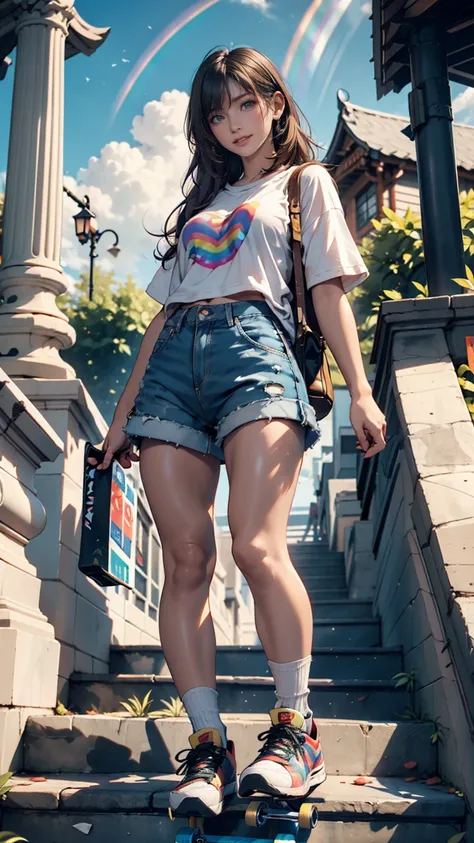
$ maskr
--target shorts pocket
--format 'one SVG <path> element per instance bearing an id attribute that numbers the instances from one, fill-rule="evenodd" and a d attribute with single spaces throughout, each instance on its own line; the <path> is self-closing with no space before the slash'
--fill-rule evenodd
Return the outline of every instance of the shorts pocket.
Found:
<path id="1" fill-rule="evenodd" d="M 162 350 L 166 343 L 171 339 L 175 332 L 175 328 L 171 325 L 166 326 L 165 324 L 156 342 L 152 352 L 150 356 L 150 359 Z"/>
<path id="2" fill-rule="evenodd" d="M 263 317 L 239 317 L 235 316 L 234 323 L 239 334 L 252 346 L 269 353 L 277 354 L 283 357 L 287 357 L 287 350 L 279 332 L 272 322 L 272 321 Z"/>

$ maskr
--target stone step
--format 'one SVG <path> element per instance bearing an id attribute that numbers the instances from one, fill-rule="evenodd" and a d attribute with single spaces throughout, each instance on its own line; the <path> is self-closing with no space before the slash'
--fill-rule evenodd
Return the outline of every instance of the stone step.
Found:
<path id="1" fill-rule="evenodd" d="M 397 673 L 402 671 L 402 653 L 400 648 L 314 648 L 312 652 L 311 677 L 316 678 L 349 679 L 390 679 Z M 161 647 L 150 645 L 128 646 L 111 646 L 110 651 L 110 672 L 116 674 L 170 674 Z M 266 657 L 262 646 L 249 646 L 227 645 L 217 647 L 216 669 L 219 675 L 270 675 Z"/>
<path id="2" fill-rule="evenodd" d="M 354 620 L 342 618 L 334 620 L 330 618 L 321 618 L 314 621 L 313 626 L 313 646 L 326 647 L 367 647 L 380 645 L 380 621 L 374 618 L 358 619 Z"/>
<path id="3" fill-rule="evenodd" d="M 343 618 L 350 620 L 365 619 L 372 618 L 372 602 L 368 601 L 349 599 L 344 599 L 331 601 L 323 600 L 312 600 L 310 595 L 314 619 L 319 620 L 325 618 L 329 618 L 335 620 Z"/>
<path id="4" fill-rule="evenodd" d="M 177 753 L 188 746 L 188 737 L 192 730 L 188 717 L 155 719 L 81 715 L 67 716 L 32 716 L 27 721 L 24 740 L 24 766 L 31 774 L 62 773 L 148 772 L 157 770 L 174 774 L 179 764 L 175 759 Z M 406 722 L 378 722 L 319 719 L 318 724 L 328 774 L 393 776 L 414 775 L 403 767 L 407 761 L 417 760 L 416 775 L 433 774 L 437 767 L 437 748 L 430 740 L 435 727 L 430 723 Z M 259 747 L 258 734 L 266 730 L 269 724 L 268 714 L 228 714 L 222 714 L 229 738 L 235 742 L 237 763 L 239 771 L 252 762 Z"/>
<path id="5" fill-rule="evenodd" d="M 349 590 L 347 587 L 343 588 L 320 588 L 316 589 L 311 586 L 309 586 L 305 583 L 307 592 L 308 592 L 310 600 L 319 600 L 321 601 L 326 600 L 330 601 L 335 600 L 349 600 Z"/>
<path id="6" fill-rule="evenodd" d="M 87 822 L 88 841 L 99 843 L 111 839 L 116 843 L 173 843 L 179 829 L 187 827 L 187 821 L 181 818 L 171 821 L 167 811 L 169 791 L 179 779 L 174 775 L 152 774 L 139 776 L 96 774 L 49 777 L 43 782 L 25 784 L 23 777 L 15 777 L 4 806 L 2 826 L 35 843 L 66 843 L 79 835 L 73 825 Z M 304 834 L 309 843 L 391 843 L 399 839 L 406 843 L 444 843 L 462 827 L 465 815 L 465 801 L 448 791 L 448 786 L 434 789 L 423 782 L 407 783 L 401 778 L 374 778 L 362 788 L 343 776 L 330 776 L 307 800 L 319 809 L 319 822 L 315 829 Z M 219 835 L 239 835 L 246 839 L 255 837 L 273 839 L 277 832 L 289 833 L 293 828 L 291 824 L 268 822 L 259 833 L 244 824 L 244 812 L 250 800 L 234 797 L 227 810 L 219 818 L 204 821 L 204 832 L 214 840 Z"/>
<path id="7" fill-rule="evenodd" d="M 334 576 L 340 578 L 346 576 L 344 566 L 339 566 L 339 562 L 336 566 L 327 565 L 326 567 L 311 563 L 298 563 L 294 565 L 303 580 L 308 576 L 314 575 L 322 577 L 329 577 Z"/>
<path id="8" fill-rule="evenodd" d="M 339 573 L 321 574 L 318 572 L 310 571 L 312 572 L 306 572 L 304 578 L 306 587 L 315 587 L 326 590 L 334 588 L 343 588 L 347 586 L 345 575 L 345 573 Z"/>
<path id="9" fill-rule="evenodd" d="M 399 720 L 405 707 L 406 695 L 403 688 L 395 689 L 395 682 L 390 680 L 351 680 L 309 679 L 310 697 L 309 704 L 318 717 L 329 718 L 380 720 Z M 162 709 L 160 700 L 178 696 L 171 676 L 108 674 L 74 674 L 70 677 L 69 707 L 78 713 L 85 713 L 95 706 L 100 713 L 122 711 L 120 703 L 135 695 L 141 700 L 151 690 L 152 710 Z M 271 676 L 225 676 L 217 675 L 217 684 L 220 712 L 235 713 L 266 713 L 275 703 L 274 684 Z"/>

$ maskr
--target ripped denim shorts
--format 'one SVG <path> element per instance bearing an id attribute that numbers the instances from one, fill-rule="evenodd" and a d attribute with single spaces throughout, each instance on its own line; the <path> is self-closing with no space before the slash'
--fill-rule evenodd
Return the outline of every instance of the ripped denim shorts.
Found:
<path id="1" fill-rule="evenodd" d="M 314 411 L 309 402 L 304 380 L 293 353 L 290 340 L 268 304 L 262 300 L 240 301 L 212 305 L 180 306 L 167 318 L 152 353 L 133 408 L 124 430 L 138 444 L 145 437 L 166 441 L 215 456 L 224 462 L 222 445 L 226 436 L 240 426 L 254 420 L 280 418 L 299 421 L 305 428 L 305 450 L 319 440 L 319 430 Z"/>

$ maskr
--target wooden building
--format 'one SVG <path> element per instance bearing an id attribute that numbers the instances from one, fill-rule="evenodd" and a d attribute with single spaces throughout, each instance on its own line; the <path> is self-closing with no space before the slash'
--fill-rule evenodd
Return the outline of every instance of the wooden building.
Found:
<path id="1" fill-rule="evenodd" d="M 415 214 L 420 214 L 420 203 L 417 178 L 416 145 L 403 132 L 409 121 L 408 117 L 387 113 L 361 107 L 350 102 L 338 91 L 339 115 L 335 131 L 323 162 L 334 167 L 330 171 L 338 186 L 348 225 L 357 243 L 372 230 L 371 219 L 382 217 L 382 206 L 387 206 L 403 217 L 409 205 Z M 467 190 L 474 186 L 474 126 L 453 123 L 459 190 Z"/>

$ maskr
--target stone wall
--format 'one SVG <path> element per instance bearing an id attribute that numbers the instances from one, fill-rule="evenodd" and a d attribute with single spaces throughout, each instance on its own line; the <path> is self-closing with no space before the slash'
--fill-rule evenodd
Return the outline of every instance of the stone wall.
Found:
<path id="1" fill-rule="evenodd" d="M 40 607 L 41 583 L 36 568 L 26 557 L 25 546 L 43 530 L 46 522 L 45 510 L 37 494 L 35 472 L 40 464 L 51 464 L 62 451 L 63 443 L 43 417 L 0 368 L 0 662 L 0 773 L 21 765 L 21 737 L 27 717 L 31 714 L 46 713 L 55 705 L 59 654 L 59 646 L 54 636 L 54 630 Z"/>
<path id="2" fill-rule="evenodd" d="M 383 645 L 403 645 L 406 671 L 415 671 L 415 712 L 433 720 L 433 734 L 440 728 L 440 769 L 443 776 L 460 787 L 474 805 L 474 429 L 454 371 L 460 360 L 451 357 L 447 341 L 456 326 L 468 325 L 474 302 L 471 297 L 459 296 L 384 303 L 379 321 L 375 354 L 377 365 L 375 396 L 388 418 L 388 445 L 378 459 L 362 466 L 358 487 L 362 505 L 362 519 L 368 524 L 364 551 L 366 576 L 375 580 L 374 609 L 381 617 Z M 357 526 L 347 547 L 361 547 Z"/>

